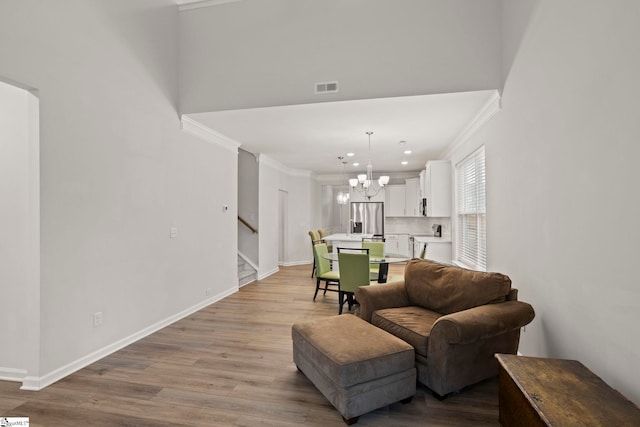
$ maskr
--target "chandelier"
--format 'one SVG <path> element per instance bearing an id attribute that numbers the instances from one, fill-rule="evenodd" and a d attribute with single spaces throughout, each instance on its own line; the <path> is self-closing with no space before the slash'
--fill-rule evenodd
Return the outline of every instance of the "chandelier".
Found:
<path id="1" fill-rule="evenodd" d="M 373 167 L 371 163 L 371 136 L 373 132 L 369 131 L 365 133 L 368 135 L 369 147 L 369 157 L 366 174 L 360 174 L 355 178 L 349 179 L 349 184 L 354 190 L 361 194 L 369 200 L 380 192 L 389 181 L 389 176 L 380 176 L 377 181 L 373 181 Z"/>
<path id="2" fill-rule="evenodd" d="M 350 197 L 349 193 L 347 192 L 339 191 L 336 198 L 337 198 L 337 203 L 340 205 L 344 205 L 348 204 Z M 345 158 L 341 156 L 337 158 L 341 162 L 342 166 L 343 178 L 345 178 L 346 180 L 345 166 L 347 162 L 343 159 Z"/>

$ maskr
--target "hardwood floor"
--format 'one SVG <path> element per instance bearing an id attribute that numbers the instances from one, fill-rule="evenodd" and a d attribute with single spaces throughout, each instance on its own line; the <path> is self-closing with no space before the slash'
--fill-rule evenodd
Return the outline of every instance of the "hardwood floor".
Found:
<path id="1" fill-rule="evenodd" d="M 238 292 L 178 322 L 87 367 L 39 392 L 21 391 L 18 383 L 0 381 L 0 416 L 30 416 L 30 426 L 297 426 L 344 426 L 338 413 L 304 375 L 298 371 L 292 360 L 291 326 L 298 321 L 336 315 L 338 310 L 337 293 L 319 294 L 316 301 L 312 301 L 316 281 L 310 278 L 311 265 L 281 268 L 280 272 L 264 280 L 246 285 Z M 361 416 L 357 426 L 498 426 L 498 380 L 489 380 L 471 387 L 440 402 L 424 386 L 418 385 L 417 394 L 409 404 L 397 403 Z M 401 274 L 405 265 L 391 265 L 390 274 Z"/>

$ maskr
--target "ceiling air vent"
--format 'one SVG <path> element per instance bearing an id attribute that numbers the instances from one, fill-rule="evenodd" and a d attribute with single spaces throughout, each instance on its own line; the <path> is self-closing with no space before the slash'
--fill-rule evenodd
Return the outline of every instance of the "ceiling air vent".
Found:
<path id="1" fill-rule="evenodd" d="M 315 83 L 315 92 L 316 94 L 337 93 L 338 91 L 338 83 L 339 82 L 336 81 L 332 82 L 327 82 Z"/>

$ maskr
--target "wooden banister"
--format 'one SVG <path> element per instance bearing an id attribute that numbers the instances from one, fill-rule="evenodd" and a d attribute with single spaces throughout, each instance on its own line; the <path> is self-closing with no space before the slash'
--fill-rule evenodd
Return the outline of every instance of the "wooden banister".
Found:
<path id="1" fill-rule="evenodd" d="M 238 220 L 250 230 L 251 230 L 253 234 L 258 233 L 258 230 L 255 228 L 253 226 L 240 216 L 238 214 Z"/>

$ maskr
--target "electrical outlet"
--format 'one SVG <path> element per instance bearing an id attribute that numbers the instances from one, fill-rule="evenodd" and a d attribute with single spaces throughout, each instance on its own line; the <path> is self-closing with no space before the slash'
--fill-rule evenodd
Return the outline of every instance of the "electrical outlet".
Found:
<path id="1" fill-rule="evenodd" d="M 207 288 L 205 291 L 205 296 L 210 296 L 212 293 L 212 288 Z"/>
<path id="2" fill-rule="evenodd" d="M 93 323 L 94 327 L 97 327 L 102 325 L 103 321 L 103 313 L 101 312 L 95 312 L 93 316 Z"/>
<path id="3" fill-rule="evenodd" d="M 170 230 L 170 238 L 177 238 L 178 234 L 178 228 L 176 227 L 171 227 Z"/>

